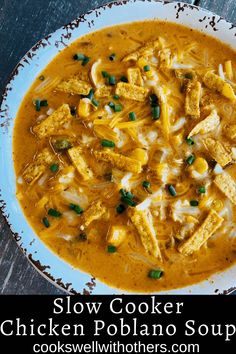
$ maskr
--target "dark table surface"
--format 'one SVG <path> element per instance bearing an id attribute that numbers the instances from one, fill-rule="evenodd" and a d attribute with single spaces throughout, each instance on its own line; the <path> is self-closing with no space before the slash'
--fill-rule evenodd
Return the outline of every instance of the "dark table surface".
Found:
<path id="1" fill-rule="evenodd" d="M 81 1 L 77 0 L 0 0 L 0 41 L 1 45 L 0 50 L 0 94 L 1 94 L 8 77 L 14 67 L 26 52 L 39 40 L 46 35 L 91 9 L 108 2 L 110 0 L 85 0 Z M 12 236 L 8 226 L 0 213 L 0 294 L 53 294 L 57 295 L 64 294 L 64 291 L 57 288 L 41 276 L 28 261 L 18 248 Z M 199 5 L 220 15 L 231 22 L 236 23 L 236 0 L 189 0 L 184 2 Z"/>

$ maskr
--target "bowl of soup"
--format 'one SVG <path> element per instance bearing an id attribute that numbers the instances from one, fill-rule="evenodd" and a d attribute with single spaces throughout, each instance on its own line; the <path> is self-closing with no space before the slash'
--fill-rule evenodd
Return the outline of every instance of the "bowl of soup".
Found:
<path id="1" fill-rule="evenodd" d="M 188 293 L 209 294 L 225 292 L 235 285 L 236 239 L 236 112 L 236 75 L 235 28 L 219 17 L 197 7 L 181 3 L 170 3 L 151 1 L 124 1 L 103 6 L 68 24 L 35 45 L 18 64 L 7 85 L 1 105 L 0 152 L 2 172 L 0 179 L 1 207 L 20 247 L 34 266 L 51 281 L 72 293 L 112 294 L 121 292 L 142 293 Z"/>

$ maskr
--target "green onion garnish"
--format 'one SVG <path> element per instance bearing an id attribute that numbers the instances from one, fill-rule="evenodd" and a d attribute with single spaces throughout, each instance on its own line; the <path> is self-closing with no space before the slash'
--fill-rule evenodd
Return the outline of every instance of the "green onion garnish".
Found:
<path id="1" fill-rule="evenodd" d="M 120 214 L 124 212 L 126 208 L 123 204 L 119 204 L 116 208 L 117 213 Z"/>
<path id="2" fill-rule="evenodd" d="M 110 107 L 113 109 L 115 105 L 113 102 L 109 102 L 108 105 Z"/>
<path id="3" fill-rule="evenodd" d="M 172 185 L 168 185 L 167 187 L 169 192 L 171 196 L 175 197 L 177 194 L 174 186 Z"/>
<path id="4" fill-rule="evenodd" d="M 60 217 L 62 215 L 58 210 L 51 208 L 48 210 L 48 215 L 55 217 Z"/>
<path id="5" fill-rule="evenodd" d="M 46 228 L 49 228 L 50 227 L 50 223 L 47 217 L 44 217 L 42 220 L 43 223 Z"/>
<path id="6" fill-rule="evenodd" d="M 53 164 L 50 166 L 50 170 L 53 172 L 57 172 L 59 169 L 59 165 L 57 164 Z"/>
<path id="7" fill-rule="evenodd" d="M 119 192 L 120 192 L 121 196 L 121 201 L 126 204 L 130 206 L 136 206 L 136 202 L 133 200 L 134 196 L 131 192 L 127 191 L 122 188 Z"/>
<path id="8" fill-rule="evenodd" d="M 195 207 L 199 205 L 199 202 L 196 200 L 191 200 L 190 203 L 191 206 Z"/>
<path id="9" fill-rule="evenodd" d="M 78 214 L 82 214 L 83 213 L 83 209 L 78 205 L 74 204 L 71 203 L 69 206 L 70 209 L 74 211 Z"/>
<path id="10" fill-rule="evenodd" d="M 115 52 L 114 54 L 113 52 L 109 57 L 110 62 L 111 61 L 114 61 L 116 56 Z"/>
<path id="11" fill-rule="evenodd" d="M 115 85 L 116 84 L 116 80 L 115 76 L 111 75 L 110 77 L 109 75 L 108 81 L 109 85 Z"/>
<path id="12" fill-rule="evenodd" d="M 129 114 L 129 118 L 131 121 L 135 121 L 136 120 L 136 116 L 135 112 L 130 112 Z"/>
<path id="13" fill-rule="evenodd" d="M 88 95 L 85 96 L 85 97 L 90 99 L 91 101 L 94 95 L 94 91 L 95 90 L 91 89 Z"/>
<path id="14" fill-rule="evenodd" d="M 103 77 L 106 78 L 110 77 L 109 76 L 109 75 L 107 71 L 103 71 L 101 72 Z"/>
<path id="15" fill-rule="evenodd" d="M 160 279 L 162 277 L 163 273 L 163 271 L 158 269 L 153 270 L 155 269 L 151 270 L 150 270 L 148 274 L 148 278 L 149 277 L 153 279 Z"/>
<path id="16" fill-rule="evenodd" d="M 143 181 L 142 184 L 143 187 L 146 188 L 150 188 L 151 187 L 151 183 L 148 181 Z"/>
<path id="17" fill-rule="evenodd" d="M 149 99 L 151 107 L 154 107 L 159 105 L 159 101 L 157 96 L 155 94 L 151 94 L 149 97 Z"/>
<path id="18" fill-rule="evenodd" d="M 158 120 L 160 117 L 160 106 L 155 106 L 153 107 L 152 108 L 152 116 L 153 120 Z"/>
<path id="19" fill-rule="evenodd" d="M 195 156 L 194 155 L 190 155 L 186 160 L 186 162 L 188 165 L 192 165 L 195 160 Z"/>
<path id="20" fill-rule="evenodd" d="M 84 233 L 80 233 L 78 238 L 80 239 L 78 240 L 85 241 L 87 240 L 87 234 L 83 232 Z"/>
<path id="21" fill-rule="evenodd" d="M 115 94 L 113 97 L 115 100 L 119 100 L 120 98 L 120 96 Z"/>
<path id="22" fill-rule="evenodd" d="M 117 112 L 121 112 L 122 110 L 122 105 L 117 104 L 115 105 L 114 106 L 114 111 Z"/>
<path id="23" fill-rule="evenodd" d="M 128 80 L 126 76 L 121 76 L 120 79 L 121 83 L 122 82 L 128 83 Z"/>
<path id="24" fill-rule="evenodd" d="M 46 80 L 45 79 L 44 75 L 40 75 L 42 76 L 39 76 L 39 80 L 42 81 Z"/>
<path id="25" fill-rule="evenodd" d="M 82 66 L 85 66 L 90 60 L 90 58 L 86 56 L 85 56 L 82 62 Z"/>
<path id="26" fill-rule="evenodd" d="M 194 145 L 194 140 L 190 138 L 186 138 L 186 142 L 189 146 Z"/>
<path id="27" fill-rule="evenodd" d="M 97 101 L 97 100 L 93 98 L 91 101 L 94 106 L 97 107 L 99 106 L 99 101 Z"/>
<path id="28" fill-rule="evenodd" d="M 206 192 L 206 188 L 203 186 L 202 186 L 198 188 L 198 192 L 201 194 L 204 194 Z"/>
<path id="29" fill-rule="evenodd" d="M 41 107 L 45 107 L 48 106 L 48 101 L 46 100 L 42 100 L 41 102 L 40 100 L 40 105 Z"/>
<path id="30" fill-rule="evenodd" d="M 145 65 L 143 68 L 144 71 L 146 72 L 150 71 L 150 66 L 149 65 Z"/>
<path id="31" fill-rule="evenodd" d="M 73 58 L 75 60 L 79 61 L 83 61 L 85 59 L 85 55 L 81 53 L 78 53 L 74 55 Z"/>
<path id="32" fill-rule="evenodd" d="M 187 73 L 183 76 L 187 79 L 188 79 L 192 80 L 193 78 L 193 74 L 189 72 L 190 73 Z"/>
<path id="33" fill-rule="evenodd" d="M 121 201 L 130 206 L 134 206 L 132 207 L 136 206 L 136 202 L 135 202 L 131 199 L 127 197 L 121 197 Z"/>
<path id="34" fill-rule="evenodd" d="M 40 101 L 41 100 L 35 100 L 35 107 L 36 111 L 40 111 L 40 106 L 41 108 Z"/>
<path id="35" fill-rule="evenodd" d="M 107 248 L 107 252 L 110 253 L 115 253 L 117 249 L 116 248 L 116 247 L 112 245 L 108 245 Z"/>
<path id="36" fill-rule="evenodd" d="M 109 140 L 103 139 L 102 141 L 101 139 L 101 144 L 103 147 L 107 147 L 111 148 L 115 147 L 115 143 L 114 142 Z"/>

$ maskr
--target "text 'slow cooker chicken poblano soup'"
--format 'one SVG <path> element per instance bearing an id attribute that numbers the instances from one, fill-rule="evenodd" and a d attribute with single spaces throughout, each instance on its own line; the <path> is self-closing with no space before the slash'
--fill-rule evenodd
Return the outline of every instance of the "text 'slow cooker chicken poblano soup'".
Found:
<path id="1" fill-rule="evenodd" d="M 236 53 L 229 47 L 211 37 L 188 28 L 166 22 L 146 21 L 108 28 L 82 37 L 64 50 L 51 62 L 35 81 L 23 101 L 16 120 L 14 135 L 14 160 L 17 179 L 17 197 L 29 222 L 44 243 L 58 255 L 73 265 L 112 286 L 131 291 L 150 292 L 186 286 L 208 278 L 212 274 L 225 269 L 236 261 L 236 95 Z"/>

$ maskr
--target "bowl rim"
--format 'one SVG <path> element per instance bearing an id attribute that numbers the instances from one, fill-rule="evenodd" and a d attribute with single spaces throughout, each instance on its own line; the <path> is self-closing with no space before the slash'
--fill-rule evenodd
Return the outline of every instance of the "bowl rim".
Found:
<path id="1" fill-rule="evenodd" d="M 113 1 L 97 7 L 80 16 L 53 32 L 45 36 L 29 49 L 18 63 L 10 74 L 0 99 L 0 119 L 6 119 L 0 125 L 0 137 L 8 133 L 9 123 L 9 119 L 12 120 L 12 129 L 9 136 L 12 145 L 12 137 L 14 122 L 14 118 L 9 118 L 7 114 L 7 104 L 12 91 L 14 91 L 14 82 L 17 77 L 22 74 L 26 64 L 30 64 L 30 60 L 38 53 L 47 46 L 52 46 L 50 39 L 58 39 L 58 35 L 61 34 L 61 40 L 59 37 L 58 50 L 48 62 L 44 67 L 63 49 L 63 45 L 70 45 L 75 39 L 70 41 L 72 32 L 87 21 L 88 26 L 90 29 L 96 18 L 103 15 L 107 11 L 121 7 L 125 9 L 128 6 L 135 6 L 140 3 L 144 6 L 152 5 L 161 7 L 167 5 L 180 16 L 181 11 L 198 11 L 206 16 L 209 15 L 213 21 L 211 25 L 213 31 L 218 31 L 215 26 L 219 24 L 228 26 L 220 31 L 234 30 L 236 35 L 235 26 L 212 12 L 191 4 L 180 2 L 173 2 L 157 0 L 122 0 L 120 1 Z M 48 263 L 41 262 L 41 257 L 37 261 L 38 256 L 32 255 L 32 249 L 28 250 L 24 237 L 23 226 L 21 231 L 13 225 L 10 212 L 12 207 L 7 198 L 2 196 L 3 187 L 6 182 L 1 176 L 0 181 L 0 211 L 9 227 L 17 245 L 37 271 L 45 278 L 57 287 L 71 294 L 89 294 L 93 293 L 100 294 L 106 294 L 131 293 L 130 291 L 122 290 L 112 287 L 100 281 L 78 269 L 75 270 L 75 276 L 81 277 L 84 285 L 80 285 L 80 292 L 74 289 L 73 281 L 67 281 L 67 277 L 63 277 L 52 275 L 51 266 L 43 265 Z M 198 289 L 202 283 L 209 282 L 210 285 L 211 280 L 206 280 L 199 283 L 176 289 L 172 289 L 167 291 L 154 292 L 151 294 L 178 294 L 197 293 L 201 294 Z M 209 291 L 203 290 L 206 294 L 221 293 L 226 294 L 230 293 L 236 289 L 236 283 L 233 279 L 224 286 L 222 285 L 213 291 L 217 284 Z M 63 265 L 72 268 L 69 264 L 59 257 L 43 243 L 36 234 L 32 227 L 28 225 L 33 235 L 30 242 L 33 242 L 37 238 L 39 242 L 44 245 L 52 258 L 56 258 Z M 4 162 L 4 152 L 1 141 L 0 146 L 0 161 Z M 15 195 L 15 200 L 26 223 L 26 218 Z M 123 21 L 123 23 L 134 22 L 135 20 Z M 158 19 L 150 15 L 149 20 Z M 35 78 L 30 81 L 29 88 L 34 81 Z M 229 269 L 229 268 L 222 272 L 223 276 Z M 107 27 L 106 22 L 100 29 Z M 236 263 L 230 269 L 236 268 Z M 27 91 L 23 91 L 23 98 Z M 100 292 L 106 288 L 106 292 Z M 168 21 L 178 23 L 178 21 Z M 68 44 L 63 43 L 68 40 Z M 79 34 L 77 38 L 82 37 Z M 19 102 L 18 109 L 21 106 Z M 210 279 L 215 277 L 211 275 Z M 39 72 L 44 69 L 42 67 Z M 211 34 L 214 38 L 214 33 Z M 208 21 L 211 22 L 209 17 Z M 196 288 L 196 290 L 191 289 Z"/>

